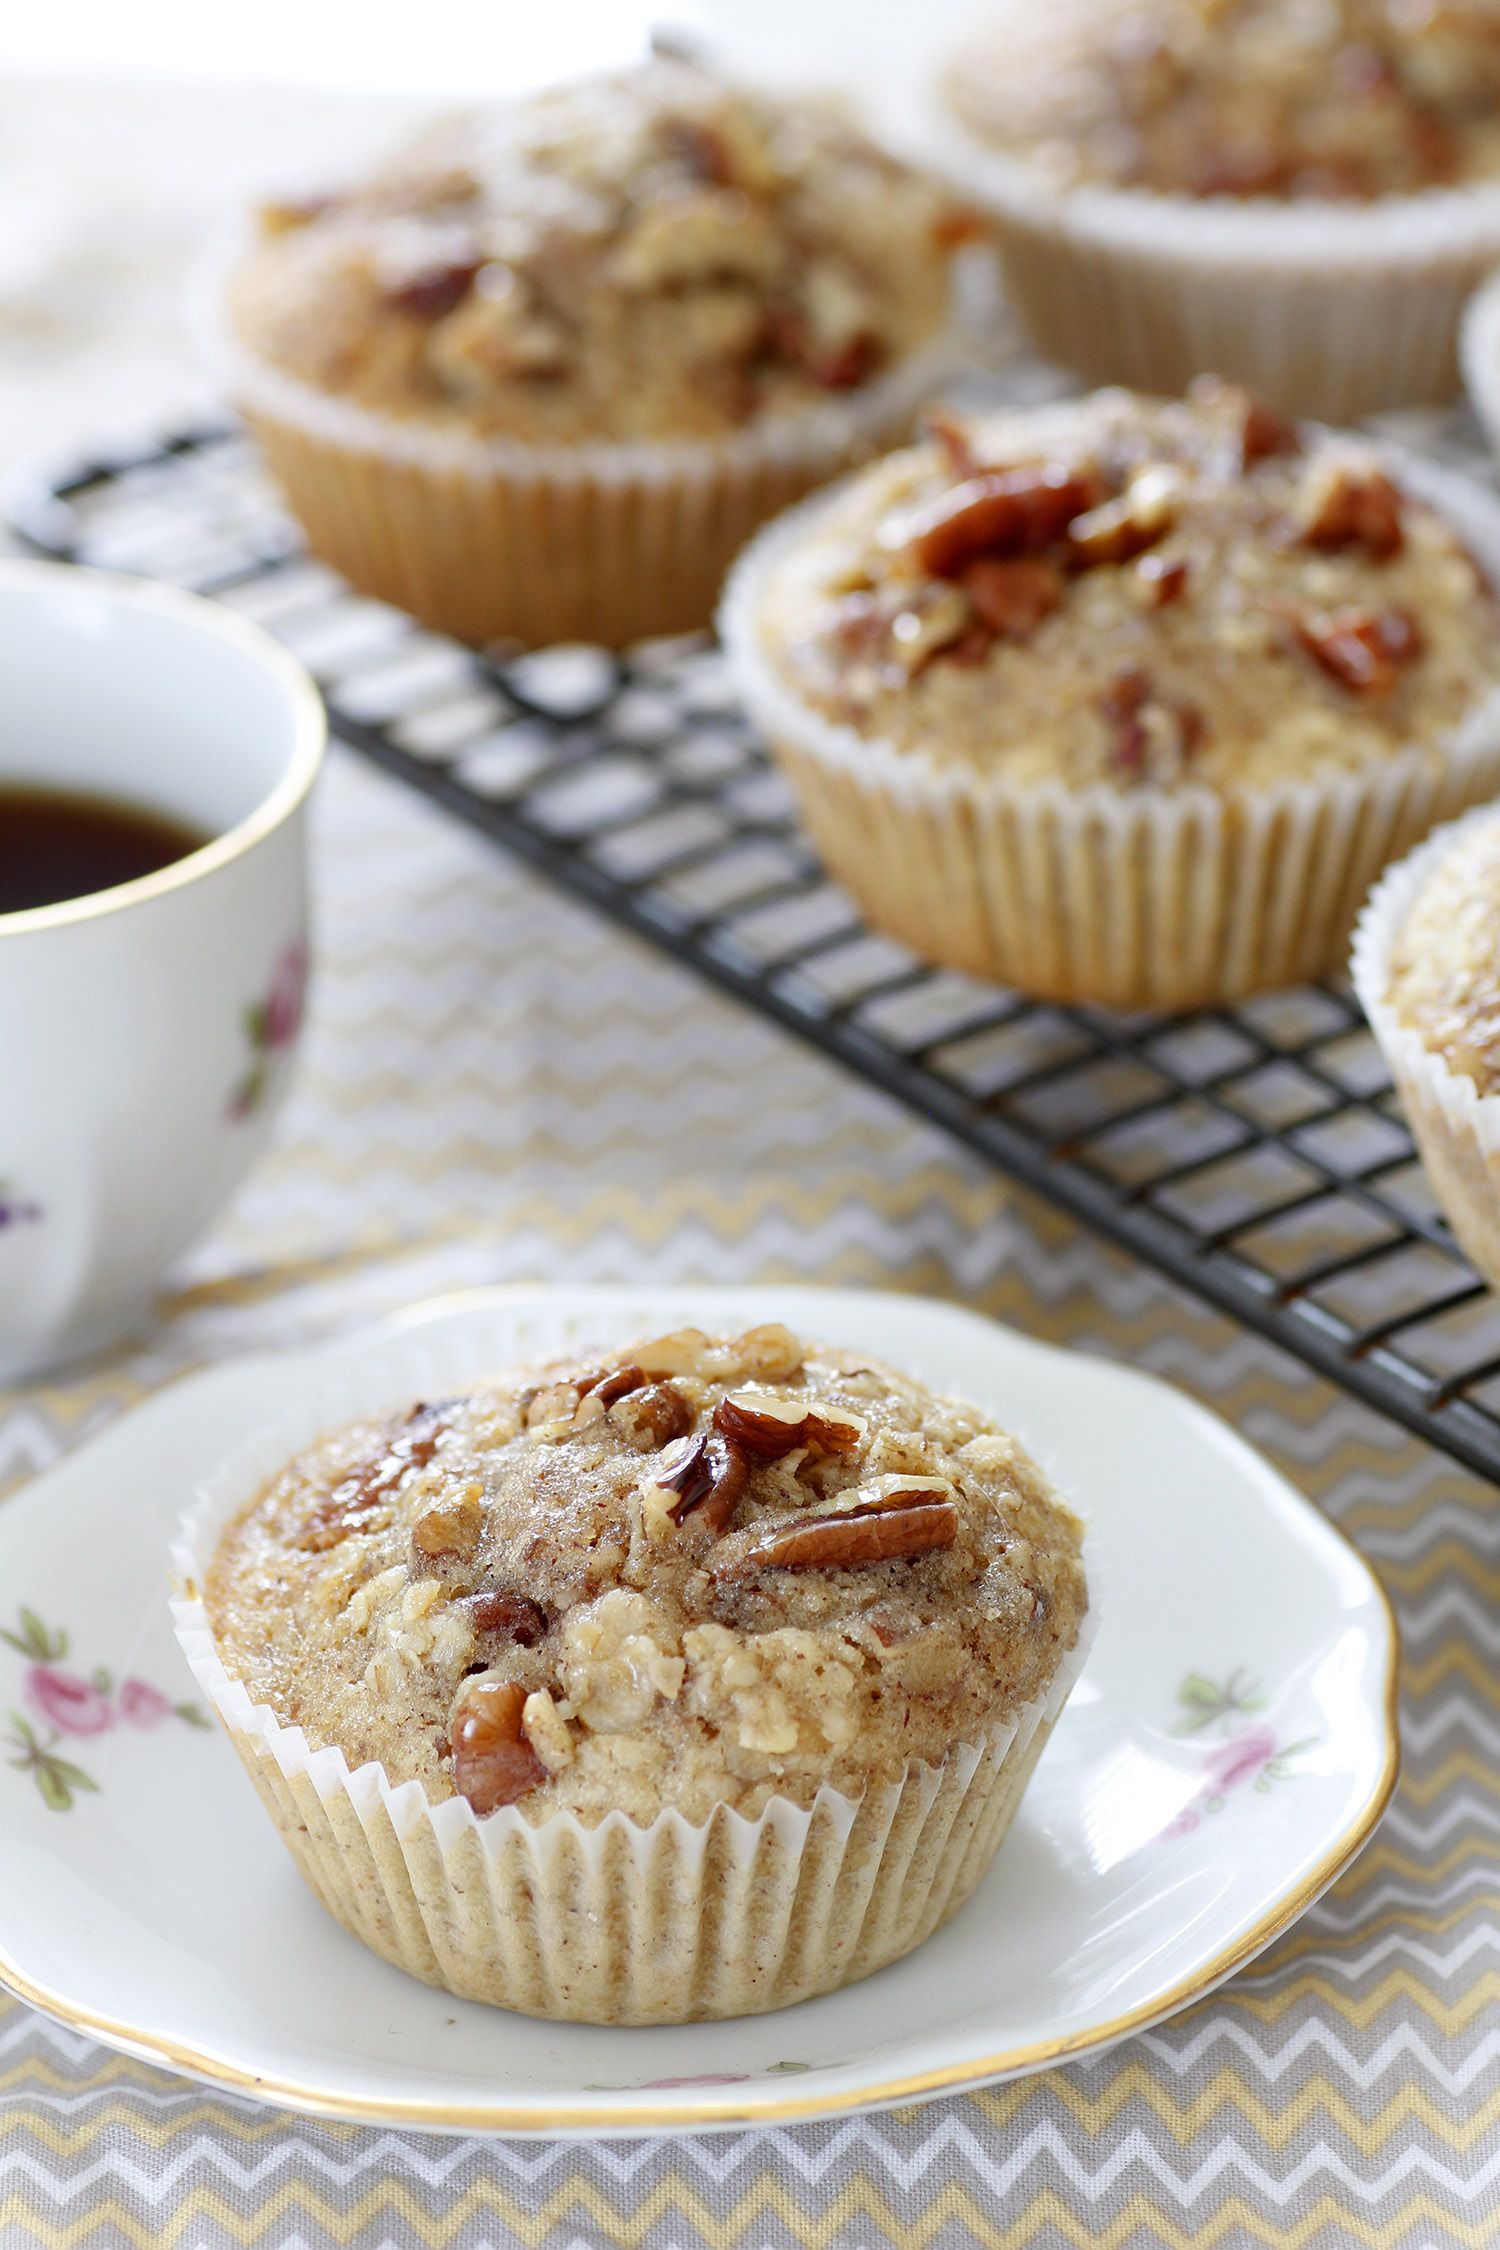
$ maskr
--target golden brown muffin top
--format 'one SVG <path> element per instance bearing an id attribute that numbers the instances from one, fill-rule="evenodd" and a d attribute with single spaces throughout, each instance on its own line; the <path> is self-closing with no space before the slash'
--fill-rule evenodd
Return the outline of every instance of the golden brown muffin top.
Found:
<path id="1" fill-rule="evenodd" d="M 206 1575 L 205 1597 L 220 1658 L 256 1701 L 357 1764 L 378 1759 L 394 1784 L 417 1778 L 434 1800 L 462 1793 L 481 1816 L 512 1802 L 531 1820 L 567 1808 L 591 1824 L 616 1808 L 643 1825 L 667 1805 L 698 1821 L 723 1802 L 753 1815 L 776 1793 L 808 1805 L 824 1783 L 854 1795 L 986 1733 L 1018 1705 L 1045 1692 L 1086 1611 L 1079 1525 L 1023 1450 L 982 1412 L 865 1360 L 768 1327 L 725 1338 L 688 1329 L 597 1358 L 511 1378 L 328 1435 L 292 1462 L 227 1528 Z"/>
<path id="2" fill-rule="evenodd" d="M 1458 1075 L 1468 1078 L 1480 1095 L 1492 1094 L 1500 1084 L 1500 819 L 1471 826 L 1438 855 L 1406 911 L 1391 947 L 1387 1000 L 1399 1022 Z"/>
<path id="3" fill-rule="evenodd" d="M 950 253 L 974 228 L 947 192 L 894 160 L 829 108 L 734 90 L 681 61 L 660 61 L 438 122 L 367 181 L 340 194 L 272 207 L 230 295 L 237 341 L 273 369 L 359 406 L 444 427 L 535 442 L 715 437 L 767 415 L 824 404 L 857 390 L 937 337 L 951 318 Z"/>
<path id="4" fill-rule="evenodd" d="M 1416 743 L 1441 754 L 1445 738 L 1500 682 L 1495 596 L 1457 534 L 1435 510 L 1398 486 L 1373 448 L 1353 437 L 1299 432 L 1236 387 L 1205 378 L 1184 401 L 1162 402 L 1111 389 L 1076 403 L 964 422 L 938 416 L 931 441 L 891 456 L 850 482 L 771 563 L 761 594 L 758 632 L 772 667 L 802 703 L 863 736 L 1023 782 L 1229 789 L 1370 764 Z"/>
<path id="5" fill-rule="evenodd" d="M 1014 10 L 962 52 L 947 73 L 948 98 L 963 121 L 982 141 L 1038 164 L 1061 184 L 1095 183 L 1186 195 L 1357 202 L 1500 177 L 1500 10 L 1493 0 L 1048 0 L 1046 7 Z"/>

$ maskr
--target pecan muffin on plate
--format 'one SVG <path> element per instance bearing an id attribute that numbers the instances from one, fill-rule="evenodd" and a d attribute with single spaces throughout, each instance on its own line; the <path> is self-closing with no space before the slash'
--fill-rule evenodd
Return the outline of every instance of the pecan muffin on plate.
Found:
<path id="1" fill-rule="evenodd" d="M 1492 1286 L 1500 1287 L 1500 812 L 1486 806 L 1438 832 L 1383 877 L 1363 912 L 1356 934 L 1352 971 L 1356 991 L 1392 1072 L 1433 1188 L 1461 1244 Z"/>
<path id="2" fill-rule="evenodd" d="M 1291 425 L 1236 387 L 1204 378 L 1179 402 L 1108 390 L 1083 401 L 964 423 L 940 416 L 927 443 L 893 455 L 761 533 L 731 578 L 721 625 L 741 689 L 788 773 L 820 852 L 874 924 L 927 958 L 1047 997 L 1162 1007 L 1203 1004 L 1319 974 L 1340 957 L 1358 903 L 1379 868 L 1444 815 L 1491 794 L 1500 782 L 1500 661 L 1491 573 L 1500 570 L 1500 509 L 1475 486 L 1395 461 L 1361 440 Z"/>
<path id="3" fill-rule="evenodd" d="M 915 406 L 954 363 L 957 327 L 953 254 L 975 225 L 947 190 L 898 163 L 830 109 L 733 90 L 688 64 L 666 59 L 437 123 L 367 181 L 339 194 L 273 207 L 230 289 L 231 384 L 312 547 L 356 585 L 466 639 L 622 641 L 705 625 L 725 568 L 750 531 L 777 508 L 908 429 Z"/>
<path id="4" fill-rule="evenodd" d="M 639 2023 L 761 2012 L 857 1979 L 912 1949 L 964 1902 L 991 1859 L 1081 1662 L 1087 1605 L 1079 1525 L 1023 1450 L 979 1410 L 870 1363 L 770 1326 L 730 1337 L 685 1330 L 336 1429 L 259 1487 L 199 1514 L 179 1551 L 179 1635 L 305 1877 L 344 1926 L 398 1966 L 465 1996 L 560 2019 Z"/>
<path id="5" fill-rule="evenodd" d="M 1500 256 L 1500 13 L 1490 0 L 1114 0 L 1054 0 L 1046 9 L 1011 10 L 963 48 L 944 76 L 948 115 L 962 137 L 956 167 L 998 217 L 1010 290 L 1044 348 L 1091 377 L 1173 389 L 1207 365 L 1253 383 L 1282 406 L 1335 419 L 1453 396 L 1457 326 L 1466 296 Z"/>

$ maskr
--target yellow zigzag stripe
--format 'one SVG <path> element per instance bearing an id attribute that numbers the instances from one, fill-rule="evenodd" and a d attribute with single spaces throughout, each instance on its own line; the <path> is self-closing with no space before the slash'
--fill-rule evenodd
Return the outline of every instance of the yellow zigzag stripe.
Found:
<path id="1" fill-rule="evenodd" d="M 1378 2157 L 1393 2136 L 1413 2123 L 1452 2151 L 1466 2151 L 1487 2140 L 1500 2116 L 1500 2094 L 1457 2117 L 1450 2098 L 1435 2099 L 1420 2085 L 1401 2086 L 1371 2115 L 1363 2114 L 1327 2076 L 1312 2077 L 1289 2095 L 1279 2088 L 1272 2093 L 1228 2064 L 1219 2066 L 1205 2085 L 1192 2089 L 1158 2080 L 1150 2062 L 1131 2056 L 1113 2072 L 1107 2085 L 1093 2093 L 1069 2072 L 1056 2072 L 1045 2082 L 1048 2095 L 1066 2110 L 1083 2134 L 1098 2135 L 1112 2127 L 1131 2103 L 1143 2104 L 1175 2142 L 1182 2146 L 1214 2125 L 1223 2112 L 1243 2120 L 1268 2150 L 1281 2151 L 1309 2128 L 1327 2124 L 1346 2136 L 1365 2157 Z M 1023 2080 L 1009 2086 L 982 2091 L 970 2097 L 996 2125 L 1020 2130 L 1033 2092 Z"/>
<path id="2" fill-rule="evenodd" d="M 1148 2194 L 1136 2193 L 1106 2213 L 1075 2215 L 1048 2189 L 998 2221 L 966 2188 L 947 2182 L 915 2217 L 904 2217 L 866 2175 L 856 2175 L 816 2214 L 805 2209 L 805 2191 L 762 2178 L 720 2214 L 686 2183 L 669 2181 L 650 2189 L 636 2208 L 624 2211 L 585 2179 L 564 2184 L 529 2211 L 513 2201 L 504 2186 L 490 2178 L 472 2183 L 440 2213 L 430 2213 L 401 2181 L 385 2179 L 342 2208 L 304 2182 L 285 2182 L 248 2214 L 216 2191 L 191 2190 L 165 2221 L 142 2219 L 113 2196 L 67 2222 L 42 2223 L 38 2250 L 72 2250 L 113 2230 L 139 2250 L 175 2250 L 210 2224 L 243 2246 L 280 2243 L 300 2223 L 342 2245 L 380 2225 L 432 2250 L 445 2250 L 468 2228 L 486 2219 L 532 2250 L 555 2230 L 590 2225 L 617 2250 L 643 2250 L 654 2230 L 665 2227 L 675 2240 L 690 2230 L 713 2250 L 734 2250 L 773 2219 L 802 2250 L 824 2250 L 855 2228 L 924 2250 L 964 2228 L 986 2250 L 1024 2250 L 1042 2234 L 1075 2250 L 1120 2250 L 1145 2238 L 1167 2250 L 1220 2250 L 1220 2246 L 1264 2245 L 1266 2250 L 1313 2250 L 1333 2240 L 1350 2250 L 1397 2250 L 1421 2230 L 1463 2250 L 1492 2250 L 1493 2230 L 1487 2214 L 1465 2220 L 1422 2191 L 1384 2219 L 1349 2210 L 1348 2203 L 1324 2194 L 1294 2213 L 1258 2213 L 1236 2193 L 1199 2222 L 1184 2221 Z"/>

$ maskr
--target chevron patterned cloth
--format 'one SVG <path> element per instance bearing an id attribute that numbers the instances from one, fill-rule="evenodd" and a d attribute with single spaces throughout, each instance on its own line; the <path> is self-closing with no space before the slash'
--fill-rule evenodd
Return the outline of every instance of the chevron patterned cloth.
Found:
<path id="1" fill-rule="evenodd" d="M 255 2109 L 115 2055 L 0 1997 L 0 2250 L 47 2246 L 384 2250 L 389 2245 L 857 2250 L 887 2244 L 1018 2249 L 1489 2246 L 1500 2240 L 1500 1688 L 1500 1514 L 1492 1492 L 1030 1202 L 873 1092 L 540 887 L 467 834 L 336 754 L 317 813 L 320 971 L 305 1067 L 274 1144 L 223 1226 L 183 1274 L 150 1347 L 99 1374 L 0 1402 L 0 1488 L 12 1485 L 181 1368 L 257 1343 L 291 1341 L 442 1288 L 504 1278 L 815 1279 L 947 1293 L 1047 1337 L 1142 1362 L 1210 1401 L 1352 1531 L 1385 1576 L 1406 1633 L 1405 1780 L 1384 1826 L 1353 1870 L 1273 1950 L 1207 2003 L 1103 2056 L 988 2092 L 880 2116 L 784 2130 L 616 2143 L 464 2141 L 297 2121 Z"/>

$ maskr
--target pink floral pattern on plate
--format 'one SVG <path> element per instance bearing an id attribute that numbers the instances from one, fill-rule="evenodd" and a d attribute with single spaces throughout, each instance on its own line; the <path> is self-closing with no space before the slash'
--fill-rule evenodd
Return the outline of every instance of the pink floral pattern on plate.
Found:
<path id="1" fill-rule="evenodd" d="M 1181 1737 L 1215 1733 L 1219 1738 L 1204 1749 L 1198 1789 L 1161 1833 L 1160 1841 L 1173 1840 L 1194 1832 L 1206 1817 L 1222 1811 L 1233 1792 L 1249 1785 L 1264 1794 L 1293 1770 L 1296 1759 L 1315 1745 L 1316 1736 L 1283 1744 L 1270 1726 L 1254 1717 L 1265 1708 L 1266 1698 L 1256 1682 L 1240 1668 L 1220 1682 L 1198 1672 L 1186 1675 L 1176 1694 L 1182 1713 L 1172 1731 Z"/>
<path id="2" fill-rule="evenodd" d="M 95 1740 L 120 1726 L 147 1730 L 173 1719 L 203 1729 L 210 1723 L 198 1703 L 173 1701 L 153 1684 L 133 1676 L 118 1681 L 102 1666 L 87 1674 L 62 1667 L 70 1650 L 66 1631 L 47 1627 L 33 1609 L 21 1607 L 15 1631 L 0 1627 L 0 1640 L 28 1661 L 21 1685 L 26 1712 L 11 1710 L 0 1744 L 14 1753 L 7 1761 L 13 1769 L 31 1775 L 48 1809 L 61 1812 L 71 1809 L 77 1792 L 98 1793 L 100 1783 L 71 1757 L 62 1755 L 62 1742 Z"/>
<path id="3" fill-rule="evenodd" d="M 299 941 L 285 948 L 267 994 L 245 1009 L 245 1029 L 250 1051 L 250 1062 L 230 1101 L 230 1117 L 237 1121 L 252 1116 L 266 1098 L 275 1059 L 293 1045 L 304 1018 L 309 962 L 305 945 Z"/>

